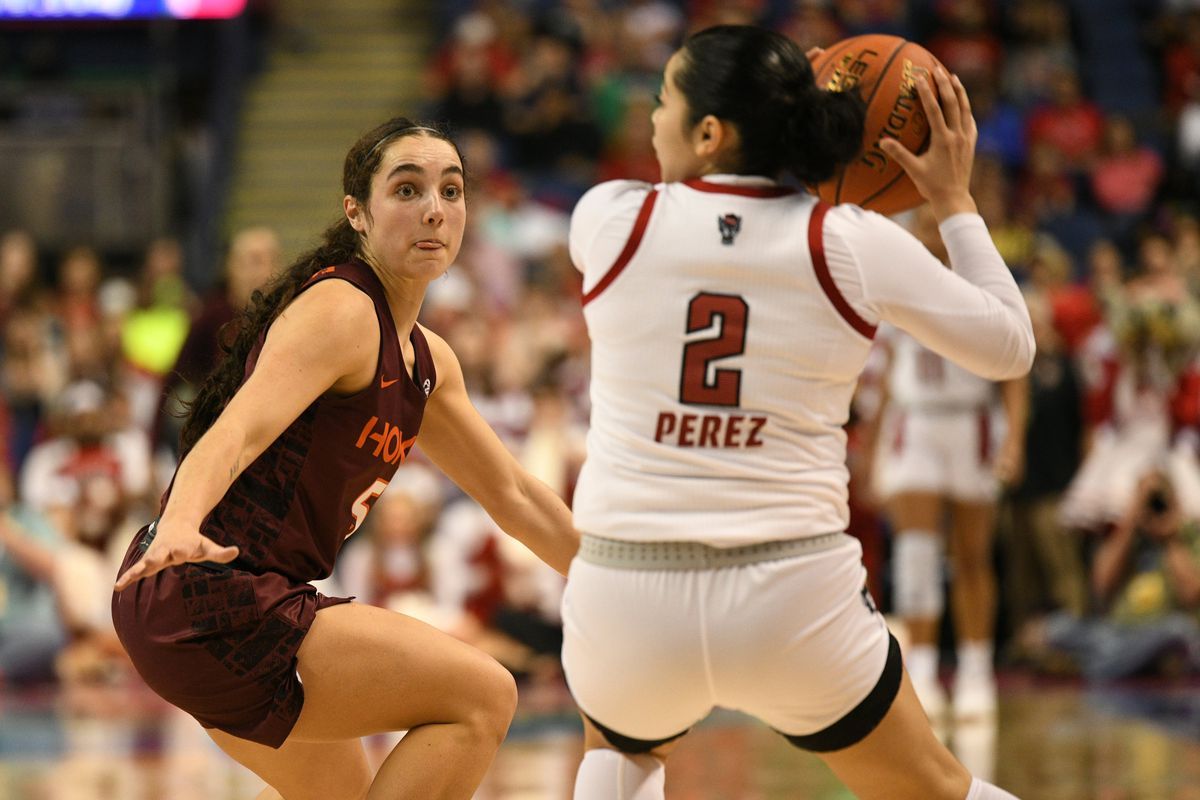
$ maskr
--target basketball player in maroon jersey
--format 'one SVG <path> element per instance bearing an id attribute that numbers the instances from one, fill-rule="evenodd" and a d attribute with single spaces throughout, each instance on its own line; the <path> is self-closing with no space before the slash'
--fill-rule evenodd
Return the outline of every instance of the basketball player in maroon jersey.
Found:
<path id="1" fill-rule="evenodd" d="M 522 469 L 470 404 L 458 360 L 442 339 L 415 324 L 426 287 L 453 263 L 462 241 L 466 214 L 461 156 L 443 132 L 398 117 L 369 132 L 352 147 L 344 161 L 344 217 L 325 232 L 323 244 L 300 258 L 252 302 L 229 354 L 202 387 L 182 433 L 183 458 L 156 521 L 137 534 L 126 556 L 113 598 L 115 628 L 140 674 L 157 693 L 193 715 L 222 749 L 271 785 L 260 798 L 465 798 L 473 795 L 506 732 L 517 699 L 512 676 L 483 653 L 404 615 L 319 594 L 308 582 L 329 575 L 342 542 L 355 531 L 414 443 L 512 534 L 563 573 L 579 543 L 567 508 L 553 492 Z M 373 775 L 359 737 L 400 729 L 409 731 Z"/>

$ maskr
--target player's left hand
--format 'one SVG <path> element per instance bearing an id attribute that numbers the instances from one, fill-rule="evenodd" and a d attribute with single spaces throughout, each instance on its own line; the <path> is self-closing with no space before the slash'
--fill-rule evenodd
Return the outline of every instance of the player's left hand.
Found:
<path id="1" fill-rule="evenodd" d="M 998 451 L 993 464 L 993 472 L 997 479 L 1006 487 L 1012 487 L 1019 483 L 1024 475 L 1025 462 L 1023 442 L 1016 436 L 1009 435 L 1005 437 Z"/>
<path id="2" fill-rule="evenodd" d="M 228 563 L 238 557 L 239 549 L 234 546 L 221 546 L 195 529 L 179 529 L 167 531 L 159 523 L 159 530 L 142 557 L 119 577 L 114 588 L 119 592 L 135 582 L 175 565 L 199 562 Z"/>

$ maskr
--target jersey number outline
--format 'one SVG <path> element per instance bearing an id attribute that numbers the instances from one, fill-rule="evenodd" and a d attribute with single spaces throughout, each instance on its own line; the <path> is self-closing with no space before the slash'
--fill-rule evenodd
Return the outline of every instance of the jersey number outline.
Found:
<path id="1" fill-rule="evenodd" d="M 709 380 L 709 366 L 712 362 L 744 354 L 749 311 L 749 307 L 743 296 L 705 292 L 700 292 L 689 301 L 686 333 L 691 333 L 717 327 L 716 335 L 688 342 L 683 349 L 679 397 L 681 404 L 739 407 L 742 370 L 738 368 L 715 368 Z"/>
<path id="2" fill-rule="evenodd" d="M 351 510 L 354 521 L 350 530 L 346 535 L 347 539 L 357 531 L 365 519 L 372 506 L 388 485 L 389 481 L 382 478 L 377 478 L 372 485 L 359 495 L 353 504 Z"/>

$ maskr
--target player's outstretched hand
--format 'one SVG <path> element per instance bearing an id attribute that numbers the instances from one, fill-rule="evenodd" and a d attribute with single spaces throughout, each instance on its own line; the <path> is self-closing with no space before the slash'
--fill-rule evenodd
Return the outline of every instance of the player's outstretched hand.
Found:
<path id="1" fill-rule="evenodd" d="M 137 581 L 150 576 L 170 566 L 186 563 L 203 562 L 227 563 L 235 559 L 239 552 L 237 547 L 219 545 L 196 530 L 177 532 L 166 532 L 160 525 L 157 534 L 141 559 L 120 575 L 114 587 L 118 593 Z"/>
<path id="2" fill-rule="evenodd" d="M 884 138 L 880 143 L 886 154 L 900 164 L 910 177 L 922 196 L 929 201 L 936 217 L 940 221 L 956 213 L 977 211 L 969 187 L 977 138 L 977 129 L 966 91 L 958 77 L 950 75 L 939 66 L 931 77 L 936 83 L 942 103 L 935 94 L 927 76 L 922 75 L 917 78 L 917 90 L 929 121 L 930 141 L 928 149 L 921 155 L 914 154 L 894 139 Z"/>

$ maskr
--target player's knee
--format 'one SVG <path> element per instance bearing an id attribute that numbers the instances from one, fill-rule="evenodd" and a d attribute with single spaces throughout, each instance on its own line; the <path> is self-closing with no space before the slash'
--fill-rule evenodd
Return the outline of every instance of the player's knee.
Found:
<path id="1" fill-rule="evenodd" d="M 921 759 L 906 766 L 902 774 L 894 775 L 885 793 L 874 794 L 863 791 L 860 796 L 874 800 L 949 800 L 965 800 L 971 784 L 971 774 L 947 751 L 936 756 Z"/>
<path id="2" fill-rule="evenodd" d="M 940 542 L 935 534 L 917 531 L 905 531 L 896 536 L 893 548 L 894 580 L 894 599 L 897 613 L 905 617 L 926 618 L 939 616 L 943 607 L 942 572 Z"/>
<path id="3" fill-rule="evenodd" d="M 502 739 L 506 734 L 516 709 L 518 696 L 515 680 L 510 672 L 497 663 L 491 666 L 481 679 L 480 700 L 474 706 L 472 714 L 476 726 L 489 735 Z"/>
<path id="4" fill-rule="evenodd" d="M 921 796 L 943 800 L 963 800 L 969 791 L 972 778 L 968 770 L 947 752 L 944 758 L 938 759 L 931 765 L 930 788 L 930 794 Z"/>
<path id="5" fill-rule="evenodd" d="M 954 575 L 956 579 L 961 576 L 985 576 L 990 574 L 992 570 L 990 548 L 976 547 L 963 547 L 957 549 L 954 555 L 953 562 Z"/>

